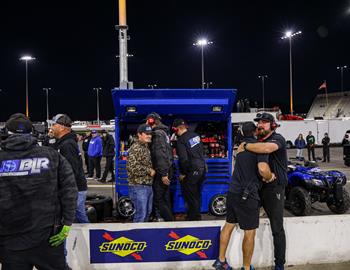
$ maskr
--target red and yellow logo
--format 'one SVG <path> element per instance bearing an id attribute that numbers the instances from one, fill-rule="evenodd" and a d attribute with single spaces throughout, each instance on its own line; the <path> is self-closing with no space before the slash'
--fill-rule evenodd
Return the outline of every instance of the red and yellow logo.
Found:
<path id="1" fill-rule="evenodd" d="M 131 239 L 129 239 L 125 237 L 121 237 L 117 239 L 114 239 L 110 234 L 106 233 L 104 233 L 103 238 L 109 241 L 107 242 L 103 242 L 99 247 L 101 253 L 112 253 L 121 257 L 125 257 L 129 255 L 133 256 L 136 260 L 141 261 L 142 257 L 136 252 L 142 252 L 147 247 L 147 243 L 145 242 L 136 242 Z"/>
<path id="2" fill-rule="evenodd" d="M 175 232 L 171 231 L 168 235 L 172 238 L 176 240 L 174 241 L 169 241 L 165 246 L 167 251 L 177 251 L 186 255 L 190 255 L 194 253 L 195 253 L 201 258 L 206 260 L 207 256 L 203 251 L 209 249 L 209 248 L 212 244 L 211 240 L 202 240 L 193 236 L 189 235 L 180 238 Z"/>

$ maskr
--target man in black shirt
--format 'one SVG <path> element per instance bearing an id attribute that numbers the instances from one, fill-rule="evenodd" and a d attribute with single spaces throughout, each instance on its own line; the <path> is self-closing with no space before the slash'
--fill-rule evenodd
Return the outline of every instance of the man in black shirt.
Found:
<path id="1" fill-rule="evenodd" d="M 288 161 L 285 140 L 283 136 L 275 132 L 277 125 L 273 116 L 268 113 L 258 113 L 254 121 L 258 122 L 258 133 L 259 143 L 242 143 L 237 151 L 240 152 L 245 150 L 251 152 L 261 154 L 269 154 L 269 166 L 276 176 L 276 180 L 271 183 L 264 183 L 260 193 L 261 201 L 264 208 L 270 221 L 273 237 L 275 261 L 275 270 L 284 270 L 286 244 L 285 233 L 283 225 L 283 215 L 284 207 L 285 187 L 288 181 L 287 174 L 287 167 Z"/>
<path id="2" fill-rule="evenodd" d="M 106 130 L 103 130 L 102 133 L 103 156 L 106 160 L 106 162 L 104 170 L 103 175 L 100 181 L 103 182 L 108 181 L 106 182 L 111 182 L 115 181 L 114 165 L 115 149 L 115 142 L 113 136 L 109 134 Z M 106 180 L 107 176 L 110 171 L 112 177 L 108 180 Z"/>
<path id="3" fill-rule="evenodd" d="M 185 121 L 182 119 L 175 119 L 172 126 L 178 137 L 176 146 L 177 154 L 179 158 L 180 180 L 182 191 L 187 207 L 187 220 L 193 221 L 196 220 L 201 220 L 200 207 L 201 209 L 201 187 L 205 177 L 205 165 L 203 145 L 201 142 L 200 136 L 194 132 L 188 131 Z"/>
<path id="4" fill-rule="evenodd" d="M 323 150 L 323 162 L 326 162 L 326 160 L 329 164 L 330 160 L 330 151 L 329 147 L 330 143 L 330 139 L 327 132 L 326 134 L 325 132 L 324 137 L 322 140 Z"/>
<path id="5" fill-rule="evenodd" d="M 150 149 L 151 153 L 153 167 L 156 172 L 153 183 L 154 201 L 154 214 L 156 219 L 160 220 L 159 214 L 165 221 L 173 221 L 174 217 L 172 212 L 170 194 L 170 182 L 173 174 L 172 169 L 173 162 L 172 149 L 170 144 L 170 140 L 168 134 L 168 127 L 162 124 L 160 114 L 153 112 L 147 116 L 147 122 L 152 128 L 152 141 Z"/>
<path id="6" fill-rule="evenodd" d="M 227 213 L 226 222 L 222 230 L 220 238 L 220 248 L 219 257 L 215 262 L 213 266 L 218 270 L 228 269 L 232 269 L 226 261 L 225 256 L 228 244 L 232 233 L 237 223 L 244 232 L 244 239 L 242 244 L 243 256 L 243 265 L 242 270 L 248 270 L 255 269 L 250 265 L 254 247 L 255 231 L 259 224 L 259 216 L 260 200 L 258 191 L 261 185 L 260 177 L 267 182 L 274 181 L 274 175 L 270 170 L 268 163 L 268 155 L 263 154 L 259 155 L 251 152 L 246 151 L 238 154 L 235 165 L 232 180 L 230 185 L 226 203 L 227 207 Z M 252 122 L 248 122 L 243 125 L 242 130 L 244 136 L 242 140 L 246 143 L 253 143 L 257 141 L 254 136 L 256 135 L 256 125 Z"/>
<path id="7" fill-rule="evenodd" d="M 53 123 L 52 127 L 53 133 L 57 140 L 55 146 L 59 153 L 66 158 L 72 167 L 74 174 L 78 190 L 78 194 L 76 214 L 76 222 L 81 223 L 89 223 L 88 217 L 87 217 L 85 209 L 85 204 L 87 193 L 87 183 L 83 169 L 82 159 L 80 151 L 77 142 L 77 138 L 75 133 L 71 129 L 72 121 L 68 115 L 64 114 L 57 114 L 52 121 Z"/>
<path id="8" fill-rule="evenodd" d="M 72 168 L 66 159 L 51 147 L 39 146 L 35 137 L 31 134 L 33 127 L 31 122 L 25 115 L 17 113 L 11 116 L 5 125 L 10 136 L 1 142 L 0 159 L 0 262 L 3 270 L 27 270 L 33 268 L 51 270 L 66 270 L 63 243 L 68 234 L 75 216 L 77 189 Z"/>

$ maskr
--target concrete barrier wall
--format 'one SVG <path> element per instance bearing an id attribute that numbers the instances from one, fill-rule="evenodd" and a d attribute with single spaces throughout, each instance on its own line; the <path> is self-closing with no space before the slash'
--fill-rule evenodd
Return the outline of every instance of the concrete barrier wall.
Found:
<path id="1" fill-rule="evenodd" d="M 350 215 L 345 215 L 337 216 L 326 216 L 298 217 L 285 218 L 285 226 L 287 242 L 287 264 L 292 265 L 324 263 L 335 263 L 339 262 L 350 261 Z M 107 269 L 140 269 L 145 270 L 186 269 L 211 269 L 211 265 L 214 261 L 192 261 L 157 263 L 132 263 L 110 264 L 90 264 L 89 235 L 89 229 L 102 229 L 110 231 L 122 231 L 134 229 L 149 228 L 183 228 L 194 227 L 223 226 L 225 221 L 203 221 L 197 222 L 154 223 L 130 224 L 109 223 L 84 225 L 73 225 L 67 244 L 69 263 L 74 270 Z M 273 265 L 273 247 L 270 227 L 268 219 L 261 219 L 259 228 L 257 232 L 255 251 L 253 258 L 253 264 L 257 267 L 261 267 Z M 242 256 L 241 245 L 243 237 L 243 231 L 238 229 L 233 235 L 230 243 L 227 255 L 229 263 L 234 267 L 240 267 L 242 263 Z"/>

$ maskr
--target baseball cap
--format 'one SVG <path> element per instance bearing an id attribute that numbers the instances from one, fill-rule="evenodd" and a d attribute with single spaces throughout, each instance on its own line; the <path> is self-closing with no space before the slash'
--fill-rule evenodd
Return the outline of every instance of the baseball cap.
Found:
<path id="1" fill-rule="evenodd" d="M 151 113 L 147 115 L 146 119 L 152 118 L 156 120 L 161 120 L 162 119 L 160 115 L 159 114 L 155 112 L 151 112 Z"/>
<path id="2" fill-rule="evenodd" d="M 54 124 L 59 124 L 67 127 L 71 127 L 72 123 L 72 121 L 70 117 L 68 115 L 64 114 L 57 114 L 57 115 L 53 117 L 52 122 Z"/>
<path id="3" fill-rule="evenodd" d="M 9 119 L 7 121 L 5 125 L 8 131 L 15 133 L 19 133 L 24 134 L 31 133 L 33 128 L 32 122 L 25 115 L 20 113 L 16 113 L 16 114 L 11 115 Z"/>
<path id="4" fill-rule="evenodd" d="M 182 119 L 176 119 L 173 121 L 173 125 L 172 126 L 177 128 L 178 127 L 182 125 L 186 125 L 186 122 Z"/>
<path id="5" fill-rule="evenodd" d="M 137 133 L 142 133 L 151 134 L 152 132 L 152 127 L 150 125 L 146 124 L 143 124 L 139 126 L 137 130 Z"/>
<path id="6" fill-rule="evenodd" d="M 92 130 L 91 133 L 93 134 L 97 134 L 97 130 Z"/>
<path id="7" fill-rule="evenodd" d="M 274 116 L 268 113 L 264 112 L 265 113 L 258 113 L 254 119 L 255 122 L 259 122 L 257 121 L 262 120 L 273 122 L 275 121 Z"/>

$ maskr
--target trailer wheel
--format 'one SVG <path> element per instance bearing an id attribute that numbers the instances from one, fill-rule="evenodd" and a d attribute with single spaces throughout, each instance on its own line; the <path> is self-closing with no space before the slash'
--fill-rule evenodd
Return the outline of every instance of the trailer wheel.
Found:
<path id="1" fill-rule="evenodd" d="M 217 194 L 219 195 L 215 195 L 211 200 L 209 206 L 209 210 L 212 215 L 217 216 L 222 216 L 226 215 L 227 210 L 226 205 L 226 195 L 224 194 Z"/>
<path id="2" fill-rule="evenodd" d="M 135 208 L 130 198 L 128 197 L 120 197 L 116 204 L 116 208 L 118 213 L 121 217 L 128 218 L 134 215 L 135 211 Z"/>
<path id="3" fill-rule="evenodd" d="M 293 143 L 290 141 L 286 141 L 286 148 L 289 149 L 293 148 Z"/>

